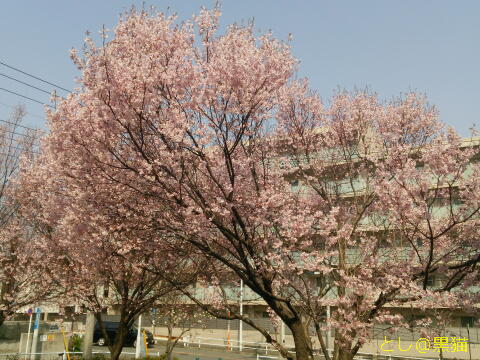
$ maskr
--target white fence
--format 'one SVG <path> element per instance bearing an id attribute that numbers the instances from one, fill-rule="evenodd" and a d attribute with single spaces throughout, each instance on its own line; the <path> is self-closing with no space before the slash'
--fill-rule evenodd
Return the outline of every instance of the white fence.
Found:
<path id="1" fill-rule="evenodd" d="M 185 337 L 180 339 L 176 349 L 189 348 L 194 352 L 194 348 L 215 349 L 221 348 L 227 352 L 230 351 L 237 353 L 244 350 L 250 351 L 252 358 L 257 360 L 282 359 L 278 352 L 271 344 L 263 342 L 251 342 L 245 341 L 240 344 L 237 340 L 221 338 L 195 337 L 193 338 Z M 41 356 L 44 360 L 48 359 L 55 360 L 67 360 L 67 355 L 64 350 L 59 352 L 27 353 L 8 353 L 0 354 L 0 360 L 5 360 L 9 357 L 15 358 L 19 360 L 33 360 L 37 355 Z M 412 357 L 408 356 L 383 355 L 371 353 L 362 353 L 355 355 L 355 360 L 373 360 L 371 359 L 402 360 L 435 360 L 439 358 Z M 155 351 L 155 349 L 151 349 L 149 352 L 152 358 L 160 356 L 160 353 Z M 93 354 L 109 354 L 109 351 L 93 351 Z M 134 352 L 122 352 L 122 355 L 136 356 Z M 69 352 L 70 355 L 81 354 L 83 352 Z M 159 340 L 167 341 L 163 338 L 155 338 Z M 333 351 L 329 350 L 330 354 Z"/>
<path id="2" fill-rule="evenodd" d="M 253 342 L 243 341 L 241 345 L 237 340 L 221 338 L 213 338 L 201 337 L 187 338 L 185 337 L 178 341 L 185 347 L 195 347 L 200 348 L 204 347 L 222 348 L 226 351 L 234 351 L 236 352 L 244 350 L 252 350 L 256 351 L 256 360 L 267 359 L 282 359 L 277 350 L 271 344 L 262 342 Z M 407 359 L 410 360 L 436 360 L 440 358 L 414 357 L 402 355 L 401 356 L 391 355 L 383 355 L 372 353 L 360 352 L 355 356 L 355 360 L 363 360 L 380 359 L 395 360 L 399 359 L 403 360 Z M 157 338 L 155 339 L 166 341 L 164 338 Z M 329 349 L 329 353 L 332 354 L 333 350 Z"/>

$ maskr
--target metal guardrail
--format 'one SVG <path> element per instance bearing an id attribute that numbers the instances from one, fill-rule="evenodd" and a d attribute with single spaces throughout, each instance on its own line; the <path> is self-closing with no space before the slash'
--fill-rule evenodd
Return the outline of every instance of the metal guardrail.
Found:
<path id="1" fill-rule="evenodd" d="M 256 360 L 257 358 L 257 360 L 266 359 L 278 359 L 278 357 L 273 357 L 265 356 L 257 354 Z"/>
<path id="2" fill-rule="evenodd" d="M 202 344 L 209 346 L 217 346 L 224 347 L 227 349 L 236 349 L 240 351 L 240 349 L 244 350 L 258 350 L 265 351 L 265 355 L 268 355 L 268 351 L 272 351 L 277 352 L 277 351 L 271 344 L 262 342 L 256 342 L 242 341 L 241 344 L 238 340 L 200 337 L 196 337 L 197 342 L 192 342 L 200 348 Z M 222 343 L 217 343 L 219 341 Z"/>
<path id="3" fill-rule="evenodd" d="M 5 356 L 5 357 L 12 356 L 17 356 L 23 359 L 29 359 L 30 357 L 40 355 L 38 356 L 47 355 L 62 357 L 62 359 L 66 359 L 67 357 L 67 352 L 65 351 L 55 351 L 57 352 L 53 352 L 23 353 L 0 353 L 0 357 Z M 110 354 L 110 352 L 108 351 L 93 351 L 92 354 Z M 83 352 L 70 352 L 69 350 L 68 354 L 70 355 L 83 354 Z M 133 352 L 123 352 L 120 354 L 125 355 L 135 355 L 135 353 Z"/>
<path id="4" fill-rule="evenodd" d="M 185 337 L 178 341 L 186 347 L 219 347 L 223 348 L 227 351 L 241 351 L 240 348 L 246 350 L 257 350 L 256 360 L 267 359 L 279 359 L 282 357 L 268 356 L 278 354 L 278 350 L 268 343 L 260 342 L 243 341 L 240 345 L 238 340 L 219 338 L 196 337 L 192 338 Z M 368 359 L 381 359 L 394 360 L 398 359 L 405 360 L 436 360 L 436 358 L 416 357 L 401 355 L 387 355 L 372 353 L 368 353 L 360 352 L 355 357 L 356 360 Z M 65 351 L 55 352 L 25 353 L 6 353 L 0 354 L 0 360 L 10 356 L 15 356 L 25 360 L 30 359 L 34 356 L 39 355 L 50 355 L 52 359 L 55 355 L 63 360 L 67 360 L 67 352 Z M 110 351 L 93 351 L 92 354 L 110 354 Z M 122 351 L 121 355 L 131 355 L 135 356 L 135 352 Z M 83 354 L 83 352 L 68 352 L 70 355 Z M 156 339 L 165 341 L 166 339 L 156 337 Z M 329 348 L 330 355 L 334 351 Z M 160 356 L 159 351 L 155 355 Z"/>
<path id="5" fill-rule="evenodd" d="M 178 342 L 184 344 L 184 346 L 189 346 L 201 348 L 203 346 L 208 346 L 225 348 L 226 351 L 241 351 L 239 341 L 237 340 L 221 338 L 195 337 L 186 341 L 182 339 Z M 278 354 L 278 350 L 274 348 L 271 344 L 262 342 L 255 342 L 243 341 L 241 348 L 247 350 L 255 350 L 263 352 L 261 354 L 257 352 L 257 360 L 266 359 L 279 359 L 282 357 L 267 356 L 270 355 Z M 360 352 L 355 356 L 355 360 L 363 360 L 380 359 L 395 360 L 399 359 L 404 360 L 406 359 L 411 360 L 436 360 L 438 358 L 416 357 L 401 355 L 380 354 L 374 353 Z M 329 349 L 329 353 L 333 354 L 333 349 Z M 165 340 L 167 339 L 157 338 L 161 340 Z"/>

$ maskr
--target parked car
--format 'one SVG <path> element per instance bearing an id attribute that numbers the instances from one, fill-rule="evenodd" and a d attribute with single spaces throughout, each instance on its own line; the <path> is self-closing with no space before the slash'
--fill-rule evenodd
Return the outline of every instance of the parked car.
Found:
<path id="1" fill-rule="evenodd" d="M 147 346 L 151 346 L 155 344 L 155 342 L 154 335 L 149 330 L 142 328 L 142 332 L 144 332 L 146 336 L 146 338 Z M 136 335 L 138 330 L 138 328 L 135 326 L 132 327 L 135 333 Z"/>
<path id="2" fill-rule="evenodd" d="M 50 325 L 49 326 L 48 331 L 51 332 L 60 332 L 61 330 L 58 324 L 52 324 Z"/>
<path id="3" fill-rule="evenodd" d="M 110 342 L 113 342 L 118 331 L 119 323 L 117 322 L 104 321 L 103 323 L 108 336 Z M 131 347 L 136 347 L 137 333 L 137 328 L 133 325 L 128 331 L 123 344 L 125 346 Z M 93 342 L 100 346 L 106 346 L 106 340 L 101 330 L 98 322 L 97 322 L 94 329 Z M 153 345 L 155 342 L 153 335 L 150 331 L 143 329 L 141 330 L 146 332 L 147 347 Z"/>

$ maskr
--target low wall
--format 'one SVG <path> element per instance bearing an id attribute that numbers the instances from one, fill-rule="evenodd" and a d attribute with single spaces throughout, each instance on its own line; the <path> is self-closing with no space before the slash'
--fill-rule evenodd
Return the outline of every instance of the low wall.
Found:
<path id="1" fill-rule="evenodd" d="M 37 349 L 37 352 L 48 353 L 55 353 L 57 354 L 63 352 L 64 346 L 63 338 L 61 333 L 47 333 L 49 334 L 39 335 L 39 341 Z M 21 336 L 20 341 L 0 341 L 0 354 L 25 353 L 27 344 L 27 333 L 22 333 Z M 34 334 L 30 333 L 30 338 L 28 342 L 29 349 L 27 353 L 32 351 L 32 340 Z M 51 355 L 47 358 L 54 358 L 59 356 Z"/>
<path id="2" fill-rule="evenodd" d="M 429 350 L 424 353 L 417 351 L 417 341 L 405 341 L 401 339 L 400 350 L 398 346 L 398 338 L 390 343 L 384 345 L 383 349 L 392 351 L 385 351 L 381 349 L 384 340 L 375 340 L 364 345 L 361 350 L 361 354 L 373 354 L 368 358 L 380 358 L 392 356 L 392 360 L 399 359 L 415 358 L 422 359 L 439 359 L 440 355 L 438 351 Z M 199 346 L 220 345 L 227 346 L 229 343 L 232 349 L 237 349 L 238 343 L 238 331 L 234 330 L 230 331 L 230 337 L 227 331 L 218 329 L 191 329 L 182 339 L 187 340 L 186 336 L 191 336 L 188 338 L 189 346 Z M 474 343 L 468 345 L 466 351 L 458 351 L 454 352 L 446 351 L 442 351 L 443 359 L 454 359 L 458 360 L 463 359 L 480 359 L 480 344 Z M 257 331 L 243 330 L 243 347 L 258 347 L 259 344 L 265 343 L 265 338 Z M 155 335 L 158 340 L 166 339 L 168 332 L 167 328 L 161 327 L 155 327 Z M 293 348 L 294 346 L 293 337 L 290 335 L 285 335 L 285 346 Z M 319 349 L 319 344 L 317 339 L 312 336 L 312 342 L 315 348 Z M 181 329 L 174 329 L 173 335 L 177 336 L 181 333 Z M 281 341 L 278 337 L 276 341 Z M 448 342 L 451 343 L 451 337 Z"/>
<path id="3" fill-rule="evenodd" d="M 1 340 L 0 343 L 0 354 L 3 353 L 17 353 L 19 350 L 19 342 L 14 340 Z"/>
<path id="4" fill-rule="evenodd" d="M 376 340 L 366 344 L 362 348 L 361 353 L 373 354 L 379 357 L 392 356 L 392 360 L 411 358 L 438 359 L 440 354 L 431 350 L 422 354 L 417 349 L 415 341 L 401 340 L 401 349 L 398 348 L 398 339 L 395 339 L 382 347 L 387 351 L 380 349 L 385 340 Z M 227 331 L 219 329 L 200 329 L 196 328 L 189 331 L 185 336 L 188 336 L 189 346 L 202 346 L 221 345 L 225 346 L 229 344 L 232 349 L 236 349 L 238 345 L 238 330 L 231 330 L 229 335 Z M 48 333 L 39 337 L 39 352 L 48 353 L 59 353 L 63 352 L 64 348 L 63 338 L 61 333 Z M 443 351 L 443 359 L 455 359 L 459 360 L 480 359 L 480 343 L 469 344 L 467 351 L 459 351 L 455 352 Z M 27 340 L 27 334 L 22 333 L 20 341 L 0 341 L 0 354 L 24 352 Z M 265 342 L 264 338 L 259 332 L 251 330 L 243 330 L 243 347 L 258 347 Z M 158 340 L 166 339 L 168 332 L 166 327 L 155 327 L 155 335 Z M 288 347 L 293 347 L 293 339 L 291 335 L 285 335 L 285 345 Z M 319 348 L 317 338 L 311 338 L 315 348 Z M 173 335 L 177 336 L 181 333 L 181 329 L 174 329 Z M 55 355 L 51 355 L 43 359 L 54 359 Z M 31 344 L 32 333 L 30 339 L 29 344 Z M 216 346 L 216 348 L 222 348 L 222 346 Z M 178 346 L 182 346 L 181 342 Z"/>

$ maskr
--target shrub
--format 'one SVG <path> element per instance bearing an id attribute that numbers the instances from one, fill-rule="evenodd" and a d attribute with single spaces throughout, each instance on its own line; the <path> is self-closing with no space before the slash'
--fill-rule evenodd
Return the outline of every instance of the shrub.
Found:
<path id="1" fill-rule="evenodd" d="M 73 334 L 69 339 L 68 345 L 69 351 L 74 352 L 81 352 L 82 350 L 83 341 L 83 337 L 78 334 Z"/>

